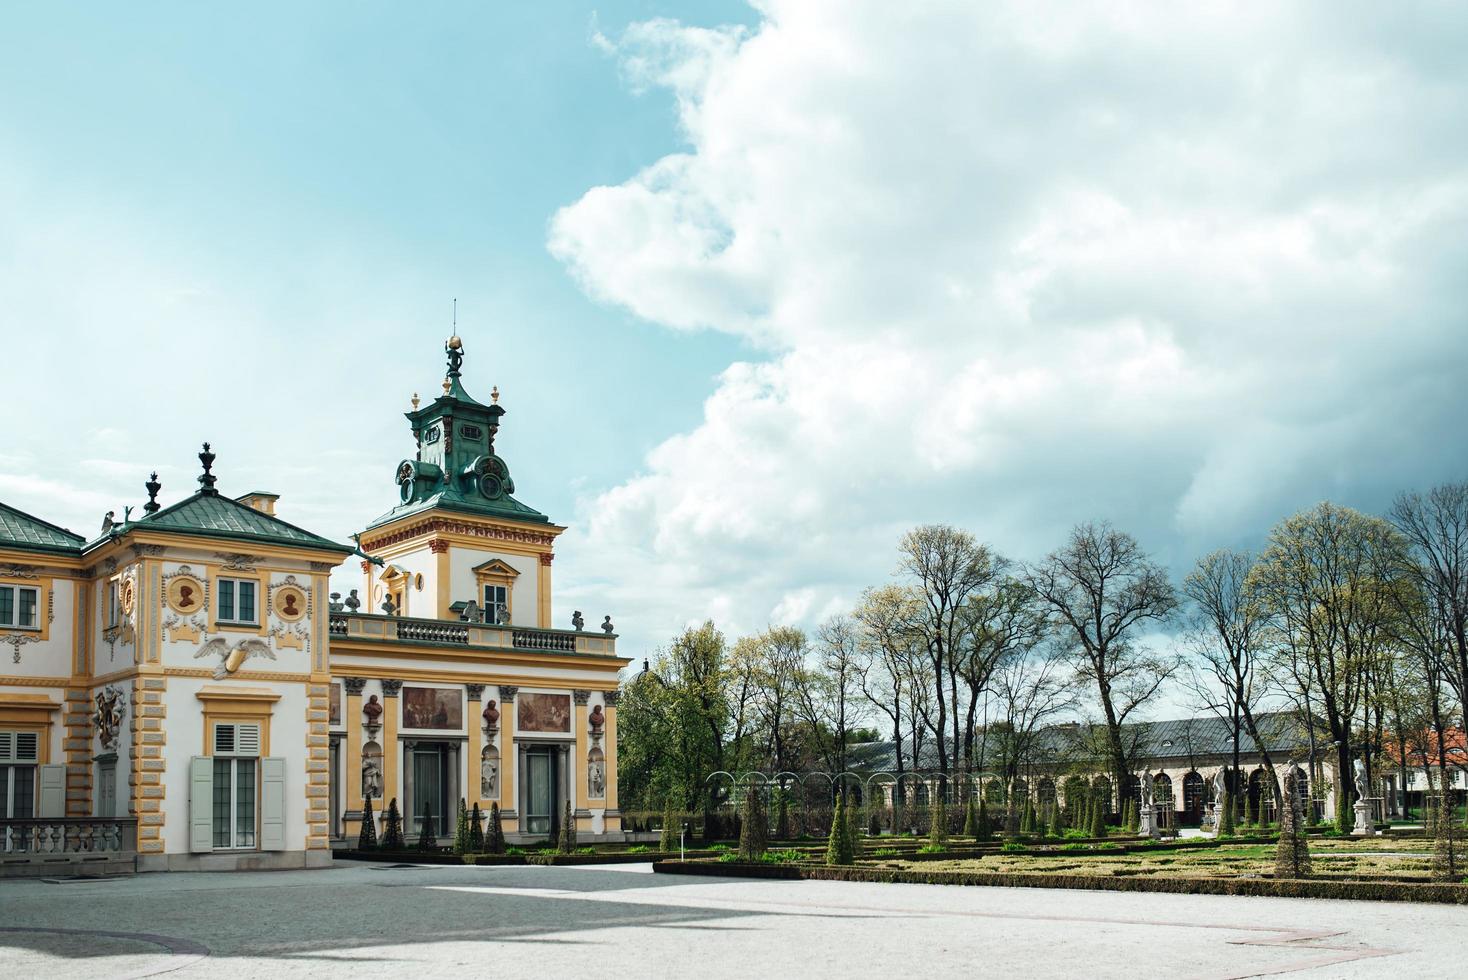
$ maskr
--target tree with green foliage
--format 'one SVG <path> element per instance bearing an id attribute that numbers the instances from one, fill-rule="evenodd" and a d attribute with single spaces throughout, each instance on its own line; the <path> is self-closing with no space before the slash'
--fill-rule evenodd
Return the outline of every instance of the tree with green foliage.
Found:
<path id="1" fill-rule="evenodd" d="M 932 794 L 932 799 L 929 812 L 929 845 L 940 847 L 946 846 L 948 842 L 947 823 L 947 812 L 942 793 L 935 790 Z"/>
<path id="2" fill-rule="evenodd" d="M 968 837 L 977 838 L 978 834 L 977 823 L 977 813 L 974 800 L 970 797 L 966 803 L 965 812 L 965 819 L 962 832 L 963 836 Z"/>
<path id="3" fill-rule="evenodd" d="M 742 823 L 738 854 L 739 860 L 747 862 L 758 862 L 762 859 L 768 847 L 768 830 L 764 808 L 762 804 L 760 787 L 752 785 L 746 791 L 742 819 Z"/>
<path id="4" fill-rule="evenodd" d="M 1282 797 L 1284 801 L 1280 816 L 1280 834 L 1276 852 L 1275 877 L 1281 879 L 1294 879 L 1308 877 L 1311 872 L 1311 862 L 1307 839 L 1303 830 L 1295 776 L 1292 771 L 1286 777 L 1286 783 Z"/>
<path id="5" fill-rule="evenodd" d="M 854 863 L 854 851 L 851 840 L 844 797 L 838 796 L 831 826 L 825 860 L 828 865 L 849 865 Z"/>
<path id="6" fill-rule="evenodd" d="M 1089 829 L 1089 833 L 1092 838 L 1103 838 L 1107 836 L 1107 829 L 1105 821 L 1105 807 L 1099 797 L 1094 803 L 1091 815 L 1091 823 Z"/>
<path id="7" fill-rule="evenodd" d="M 1372 701 L 1380 696 L 1379 686 L 1387 661 L 1399 648 L 1395 627 L 1411 584 L 1403 559 L 1407 546 L 1399 532 L 1383 519 L 1325 502 L 1280 522 L 1270 533 L 1269 542 L 1248 576 L 1251 597 L 1268 616 L 1268 645 L 1275 653 L 1275 672 L 1293 678 L 1310 691 L 1309 713 L 1323 721 L 1336 750 L 1335 771 L 1345 776 L 1353 772 L 1354 750 L 1369 733 L 1370 725 L 1362 726 Z M 1343 833 L 1352 826 L 1355 797 L 1348 784 L 1335 793 L 1336 823 Z"/>
<path id="8" fill-rule="evenodd" d="M 469 845 L 468 811 L 464 799 L 461 798 L 458 803 L 455 832 L 453 844 L 453 852 L 457 855 L 468 853 Z"/>
<path id="9" fill-rule="evenodd" d="M 1063 828 L 1061 818 L 1061 812 L 1059 807 L 1053 804 L 1049 807 L 1049 819 L 1047 829 L 1047 836 L 1054 838 L 1061 838 L 1063 835 Z"/>
<path id="10" fill-rule="evenodd" d="M 577 847 L 577 831 L 575 815 L 570 801 L 566 800 L 564 809 L 557 846 L 559 854 L 571 854 L 575 852 Z"/>
<path id="11" fill-rule="evenodd" d="M 402 819 L 395 796 L 390 802 L 383 819 L 383 831 L 381 841 L 381 849 L 385 851 L 401 851 L 406 850 Z"/>
<path id="12" fill-rule="evenodd" d="M 483 853 L 485 846 L 485 839 L 483 827 L 483 814 L 480 807 L 480 803 L 476 801 L 470 814 L 470 823 L 468 835 L 468 849 L 470 853 Z"/>
<path id="13" fill-rule="evenodd" d="M 425 801 L 422 819 L 420 823 L 420 834 L 416 846 L 419 851 L 432 851 L 437 850 L 437 844 L 433 826 L 434 822 L 430 804 Z"/>
<path id="14" fill-rule="evenodd" d="M 1025 834 L 1034 834 L 1037 830 L 1037 819 L 1033 798 L 1026 796 L 1021 812 L 1020 831 Z"/>
<path id="15" fill-rule="evenodd" d="M 859 808 L 854 802 L 847 809 L 847 815 L 845 823 L 845 831 L 853 856 L 860 855 L 862 843 Z"/>
<path id="16" fill-rule="evenodd" d="M 489 820 L 489 825 L 484 844 L 486 852 L 492 854 L 504 854 L 506 850 L 506 842 L 502 826 L 502 821 L 499 807 L 497 802 L 492 802 Z"/>
<path id="17" fill-rule="evenodd" d="M 1257 823 L 1257 819 L 1254 810 L 1254 800 L 1251 794 L 1246 791 L 1243 795 L 1244 799 L 1244 810 L 1242 822 L 1246 828 Z"/>
<path id="18" fill-rule="evenodd" d="M 671 852 L 677 850 L 679 842 L 678 827 L 678 815 L 673 803 L 673 798 L 670 794 L 665 800 L 659 843 L 659 849 L 664 852 Z"/>
<path id="19" fill-rule="evenodd" d="M 357 849 L 364 851 L 377 849 L 378 845 L 371 798 L 367 796 L 364 800 Z"/>
<path id="20" fill-rule="evenodd" d="M 1218 830 L 1218 836 L 1233 837 L 1237 831 L 1237 819 L 1235 809 L 1235 800 L 1233 794 L 1225 792 L 1220 802 L 1220 826 Z"/>
<path id="21" fill-rule="evenodd" d="M 872 793 L 873 799 L 868 805 L 868 816 L 867 829 L 868 835 L 875 837 L 879 836 L 883 830 L 881 821 L 883 805 L 880 801 L 880 789 Z"/>
<path id="22" fill-rule="evenodd" d="M 1124 803 L 1123 829 L 1128 834 L 1136 834 L 1140 828 L 1139 811 L 1135 800 L 1129 799 Z"/>

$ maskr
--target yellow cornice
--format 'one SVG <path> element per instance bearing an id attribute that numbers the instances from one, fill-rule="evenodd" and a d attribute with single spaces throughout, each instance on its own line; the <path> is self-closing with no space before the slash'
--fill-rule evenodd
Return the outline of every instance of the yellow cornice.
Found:
<path id="1" fill-rule="evenodd" d="M 71 677 L 53 677 L 40 676 L 36 677 L 0 675 L 0 687 L 7 686 L 38 687 L 74 687 Z M 94 683 L 90 680 L 85 683 Z"/>
<path id="2" fill-rule="evenodd" d="M 86 576 L 82 572 L 88 563 L 84 562 L 78 557 L 73 557 L 57 554 L 0 547 L 0 565 L 14 565 L 45 570 L 54 577 L 84 580 Z M 67 571 L 75 571 L 76 575 L 54 574 Z"/>
<path id="3" fill-rule="evenodd" d="M 261 689 L 211 687 L 207 686 L 194 693 L 197 699 L 208 703 L 212 711 L 216 706 L 231 704 L 261 706 L 279 701 L 282 696 L 279 692 Z"/>
<path id="4" fill-rule="evenodd" d="M 599 655 L 566 656 L 553 653 L 524 653 L 480 647 L 462 649 L 405 645 L 396 641 L 389 643 L 356 642 L 356 637 L 333 637 L 330 646 L 330 656 L 345 655 L 376 658 L 432 659 L 459 662 L 472 662 L 486 665 L 509 664 L 520 666 L 541 666 L 604 671 L 619 671 L 632 662 L 630 658 L 610 657 Z"/>
<path id="5" fill-rule="evenodd" d="M 553 540 L 567 529 L 563 526 L 549 523 L 535 524 L 438 508 L 403 516 L 375 527 L 361 535 L 362 550 L 377 557 L 385 557 L 421 548 L 422 542 L 436 539 L 461 544 L 480 546 L 490 543 L 497 549 L 514 553 L 518 548 L 527 549 L 526 553 L 543 553 L 551 548 Z M 455 531 L 453 525 L 475 527 L 499 533 L 482 535 L 468 534 Z"/>
<path id="6" fill-rule="evenodd" d="M 383 667 L 348 664 L 339 664 L 334 667 L 332 678 L 357 677 L 373 679 L 395 679 L 428 683 L 446 683 L 450 684 L 469 683 L 492 685 L 511 685 L 519 687 L 572 688 L 603 692 L 618 690 L 618 685 L 599 686 L 597 682 L 578 679 L 563 684 L 549 678 L 528 678 L 524 675 L 494 674 L 399 667 Z"/>
<path id="7" fill-rule="evenodd" d="M 52 701 L 48 695 L 42 694 L 15 693 L 11 692 L 7 693 L 0 692 L 0 706 L 15 708 L 32 708 L 48 711 L 58 711 L 63 707 L 60 703 Z"/>
<path id="8" fill-rule="evenodd" d="M 262 566 L 270 559 L 284 558 L 308 563 L 325 561 L 334 551 L 302 548 L 262 541 L 244 540 L 196 534 L 170 534 L 165 531 L 156 531 L 132 528 L 123 535 L 84 555 L 83 564 L 90 566 L 122 550 L 130 550 L 133 544 L 156 545 L 183 550 L 218 551 L 226 553 L 245 553 L 262 556 Z M 343 563 L 350 553 L 342 553 L 342 557 L 331 563 L 335 567 Z M 185 559 L 171 558 L 165 555 L 160 559 L 190 562 Z M 297 569 L 281 569 L 288 571 L 301 571 Z"/>

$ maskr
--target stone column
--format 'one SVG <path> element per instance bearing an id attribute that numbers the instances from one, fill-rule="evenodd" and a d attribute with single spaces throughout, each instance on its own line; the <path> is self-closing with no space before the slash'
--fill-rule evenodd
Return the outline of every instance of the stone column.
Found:
<path id="1" fill-rule="evenodd" d="M 605 806 L 607 811 L 606 828 L 609 832 L 621 829 L 620 817 L 617 813 L 618 805 L 617 731 L 616 710 L 618 691 L 612 690 L 603 693 L 605 722 L 604 731 L 604 748 L 607 771 L 606 777 Z"/>
<path id="2" fill-rule="evenodd" d="M 403 809 L 406 802 L 406 793 L 399 779 L 399 768 L 403 748 L 398 744 L 397 735 L 400 715 L 399 696 L 402 685 L 401 680 L 385 679 L 381 681 L 384 711 L 382 715 L 383 783 L 384 787 L 383 802 L 387 802 L 394 798 L 399 798 L 399 812 L 404 817 L 405 836 L 411 823 Z"/>
<path id="3" fill-rule="evenodd" d="M 481 801 L 481 782 L 482 728 L 481 705 L 485 684 L 467 684 L 466 755 L 464 774 L 465 800 L 472 814 L 473 802 L 480 802 L 486 806 L 489 801 Z"/>
<path id="4" fill-rule="evenodd" d="M 517 800 L 516 796 L 520 766 L 520 758 L 513 737 L 515 722 L 515 699 L 519 688 L 515 686 L 500 685 L 498 689 L 501 714 L 500 723 L 500 747 L 501 763 L 500 786 L 500 811 L 512 810 L 517 814 L 512 827 L 508 823 L 504 828 L 506 832 L 517 831 L 519 826 Z"/>
<path id="5" fill-rule="evenodd" d="M 570 800 L 574 810 L 587 808 L 589 796 L 587 777 L 589 747 L 588 706 L 590 690 L 573 690 L 575 747 L 574 757 L 570 764 Z"/>
<path id="6" fill-rule="evenodd" d="M 412 756 L 416 743 L 410 740 L 404 740 L 400 746 L 394 744 L 393 755 L 401 753 L 403 764 L 402 794 L 399 801 L 403 823 L 405 842 L 410 848 L 415 843 L 417 834 L 414 821 L 421 816 L 421 809 L 413 794 L 414 786 Z"/>

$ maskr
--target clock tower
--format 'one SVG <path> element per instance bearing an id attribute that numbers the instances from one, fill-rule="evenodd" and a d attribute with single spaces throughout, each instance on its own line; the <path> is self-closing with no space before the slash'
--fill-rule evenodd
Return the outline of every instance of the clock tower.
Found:
<path id="1" fill-rule="evenodd" d="M 554 538 L 565 529 L 514 497 L 515 483 L 495 444 L 504 410 L 497 386 L 487 406 L 471 397 L 463 386 L 464 343 L 455 335 L 444 344 L 448 368 L 440 394 L 425 406 L 415 394 L 412 410 L 406 413 L 416 447 L 414 456 L 397 464 L 394 474 L 399 504 L 370 524 L 360 536 L 361 550 L 384 565 L 364 562 L 369 608 L 401 616 L 452 619 L 472 603 L 490 623 L 550 627 L 550 576 Z"/>

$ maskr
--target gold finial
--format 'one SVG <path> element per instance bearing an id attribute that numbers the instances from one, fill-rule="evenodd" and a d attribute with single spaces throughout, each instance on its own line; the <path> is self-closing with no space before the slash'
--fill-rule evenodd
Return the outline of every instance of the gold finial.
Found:
<path id="1" fill-rule="evenodd" d="M 419 408 L 420 400 L 418 393 L 415 391 L 411 399 L 412 408 L 416 411 Z"/>
<path id="2" fill-rule="evenodd" d="M 456 334 L 451 336 L 447 342 L 448 349 L 453 350 L 462 350 L 462 339 Z"/>
<path id="3" fill-rule="evenodd" d="M 497 385 L 492 388 L 491 395 L 493 403 L 497 404 L 499 400 L 500 394 Z"/>
<path id="4" fill-rule="evenodd" d="M 442 387 L 444 394 L 449 395 L 451 388 L 451 381 L 449 377 L 445 377 Z"/>

